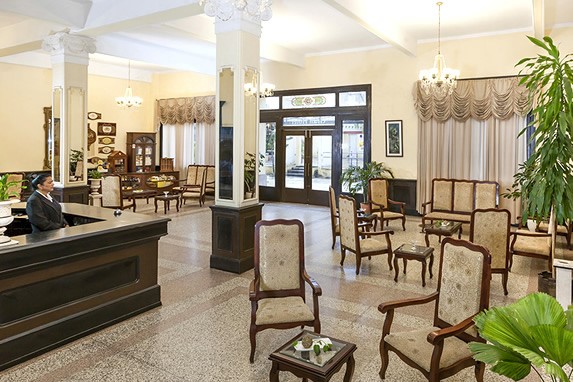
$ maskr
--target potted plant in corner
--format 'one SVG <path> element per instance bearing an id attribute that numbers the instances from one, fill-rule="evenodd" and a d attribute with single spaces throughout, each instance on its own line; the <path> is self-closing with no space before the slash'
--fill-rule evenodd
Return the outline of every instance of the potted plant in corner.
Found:
<path id="1" fill-rule="evenodd" d="M 97 169 L 92 169 L 88 171 L 88 177 L 90 184 L 91 191 L 92 195 L 97 194 L 100 188 L 102 175 Z"/>
<path id="2" fill-rule="evenodd" d="M 0 244 L 10 242 L 10 238 L 2 235 L 6 229 L 5 226 L 9 225 L 14 219 L 11 212 L 11 205 L 20 201 L 17 197 L 20 195 L 15 189 L 19 186 L 23 189 L 27 187 L 21 184 L 25 181 L 23 180 L 10 180 L 10 174 L 4 174 L 0 176 Z"/>
<path id="3" fill-rule="evenodd" d="M 552 249 L 555 254 L 555 226 L 573 218 L 573 149 L 573 71 L 572 67 L 573 57 L 569 54 L 562 58 L 558 49 L 551 38 L 547 36 L 541 40 L 531 37 L 527 37 L 531 42 L 546 52 L 535 57 L 525 58 L 519 61 L 515 66 L 523 66 L 519 73 L 523 76 L 520 82 L 529 90 L 535 129 L 531 138 L 535 145 L 535 150 L 514 175 L 515 182 L 507 196 L 515 198 L 522 196 L 523 222 L 528 218 L 549 217 L 549 224 L 552 231 Z M 519 135 L 525 134 L 528 128 L 524 128 Z"/>
<path id="4" fill-rule="evenodd" d="M 264 155 L 260 155 L 257 167 L 257 158 L 255 154 L 246 151 L 244 161 L 244 187 L 245 199 L 250 199 L 255 197 L 256 177 L 256 171 L 260 169 L 264 162 Z"/>
<path id="5" fill-rule="evenodd" d="M 530 375 L 532 368 L 543 382 L 546 375 L 552 381 L 570 381 L 572 376 L 573 358 L 573 305 L 565 312 L 556 299 L 544 293 L 532 293 L 514 303 L 503 307 L 495 307 L 478 314 L 474 319 L 480 335 L 488 343 L 474 342 L 468 344 L 476 360 L 492 365 L 491 370 L 496 373 L 518 381 Z M 564 369 L 568 365 L 569 370 Z"/>
<path id="6" fill-rule="evenodd" d="M 370 179 L 375 178 L 394 178 L 393 171 L 382 162 L 371 161 L 362 167 L 358 166 L 350 166 L 344 170 L 342 172 L 340 181 L 343 186 L 347 185 L 350 194 L 355 197 L 356 193 L 362 192 L 363 200 L 361 203 L 362 208 L 367 211 L 369 210 L 368 199 L 368 184 Z"/>

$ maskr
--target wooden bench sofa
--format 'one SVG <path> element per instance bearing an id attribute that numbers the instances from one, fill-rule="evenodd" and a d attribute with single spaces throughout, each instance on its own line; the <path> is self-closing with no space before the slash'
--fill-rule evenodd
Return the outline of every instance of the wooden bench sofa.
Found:
<path id="1" fill-rule="evenodd" d="M 476 209 L 497 208 L 499 199 L 499 185 L 497 182 L 485 181 L 450 179 L 436 178 L 432 180 L 432 188 L 431 199 L 422 205 L 423 209 L 422 223 L 424 227 L 428 222 L 431 223 L 435 220 L 444 220 L 453 221 L 470 224 L 472 210 Z"/>

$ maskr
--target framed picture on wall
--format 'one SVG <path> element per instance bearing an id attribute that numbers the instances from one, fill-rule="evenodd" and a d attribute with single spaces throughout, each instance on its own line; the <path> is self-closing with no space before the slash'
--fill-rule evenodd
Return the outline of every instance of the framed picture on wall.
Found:
<path id="1" fill-rule="evenodd" d="M 403 141 L 402 124 L 402 120 L 389 120 L 385 121 L 386 141 L 386 157 L 403 157 Z"/>
<path id="2" fill-rule="evenodd" d="M 98 122 L 98 132 L 97 130 L 98 135 L 111 136 L 115 136 L 116 134 L 116 123 L 104 122 Z"/>

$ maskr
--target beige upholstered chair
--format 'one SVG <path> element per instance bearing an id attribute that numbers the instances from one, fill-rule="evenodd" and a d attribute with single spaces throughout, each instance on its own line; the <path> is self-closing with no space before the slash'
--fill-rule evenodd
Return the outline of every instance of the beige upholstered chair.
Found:
<path id="1" fill-rule="evenodd" d="M 572 236 L 573 224 L 571 221 L 567 221 L 565 225 L 557 225 L 556 234 L 560 236 L 565 236 L 567 244 L 567 249 L 572 249 L 571 240 Z M 537 225 L 536 230 L 540 232 L 548 232 L 549 225 L 547 221 L 540 221 Z"/>
<path id="2" fill-rule="evenodd" d="M 340 229 L 338 220 L 339 220 L 338 212 L 336 206 L 336 197 L 334 188 L 331 186 L 329 186 L 329 198 L 330 216 L 331 220 L 332 242 L 332 249 L 334 249 L 335 244 L 337 236 L 340 236 Z"/>
<path id="3" fill-rule="evenodd" d="M 205 195 L 208 195 L 215 196 L 215 167 L 210 165 L 206 166 L 205 191 Z"/>
<path id="4" fill-rule="evenodd" d="M 491 273 L 500 273 L 502 276 L 502 283 L 505 295 L 509 294 L 507 287 L 509 264 L 509 244 L 511 213 L 506 209 L 477 209 L 472 212 L 470 228 L 470 241 L 476 244 L 481 245 L 489 250 L 491 257 Z"/>
<path id="5" fill-rule="evenodd" d="M 341 195 L 339 198 L 339 218 L 340 232 L 341 254 L 341 260 L 340 265 L 343 265 L 346 255 L 346 249 L 356 254 L 356 274 L 358 275 L 360 270 L 362 257 L 370 257 L 375 255 L 388 254 L 388 264 L 391 271 L 392 269 L 392 248 L 390 239 L 390 235 L 394 233 L 392 230 L 386 230 L 374 232 L 369 232 L 359 231 L 359 228 L 365 224 L 359 224 L 355 199 Z"/>
<path id="6" fill-rule="evenodd" d="M 387 226 L 390 220 L 401 219 L 404 232 L 405 230 L 405 203 L 391 200 L 388 196 L 388 180 L 381 178 L 374 178 L 369 180 L 369 189 L 368 187 L 369 202 L 371 205 L 371 211 L 378 216 L 382 229 L 384 225 L 385 220 Z M 400 212 L 395 212 L 390 210 L 390 205 L 399 206 Z"/>
<path id="7" fill-rule="evenodd" d="M 250 341 L 251 345 L 250 362 L 253 363 L 256 344 L 256 333 L 269 328 L 284 329 L 300 326 L 313 326 L 314 332 L 319 333 L 321 329 L 319 317 L 318 297 L 322 294 L 320 286 L 306 273 L 304 265 L 304 226 L 299 220 L 280 220 L 260 221 L 255 224 L 254 280 L 250 283 L 249 296 L 252 306 L 250 330 Z M 305 302 L 305 282 L 311 286 L 313 295 L 313 308 L 312 312 Z"/>
<path id="8" fill-rule="evenodd" d="M 200 206 L 202 206 L 204 201 L 205 196 L 206 178 L 207 171 L 205 166 L 196 166 L 196 171 L 190 173 L 193 175 L 189 179 L 189 172 L 186 182 L 181 186 L 176 189 L 180 192 L 183 205 L 187 201 L 185 200 L 191 199 L 198 200 Z"/>
<path id="9" fill-rule="evenodd" d="M 103 177 L 101 182 L 102 198 L 101 205 L 105 208 L 121 209 L 122 210 L 130 208 L 135 212 L 135 201 L 127 202 L 125 201 L 121 184 L 121 176 L 117 175 L 108 175 Z"/>
<path id="10" fill-rule="evenodd" d="M 551 234 L 542 232 L 535 232 L 524 229 L 519 229 L 516 231 L 511 233 L 512 239 L 510 247 L 509 270 L 510 270 L 513 263 L 513 256 L 517 255 L 545 259 L 547 260 L 547 266 L 549 271 L 552 271 L 553 265 L 553 255 L 551 245 Z"/>
<path id="11" fill-rule="evenodd" d="M 450 376 L 467 367 L 475 365 L 475 376 L 477 381 L 483 381 L 484 364 L 474 360 L 466 343 L 473 341 L 485 342 L 479 338 L 472 319 L 476 314 L 489 307 L 490 269 L 490 256 L 486 248 L 461 240 L 447 238 L 442 241 L 437 291 L 428 296 L 382 303 L 378 308 L 381 313 L 386 314 L 380 345 L 381 364 L 380 377 L 384 379 L 389 360 L 388 352 L 393 351 L 408 365 L 417 369 L 430 381 L 439 381 Z M 412 331 L 390 333 L 395 309 L 403 307 L 435 302 L 433 327 L 419 328 Z"/>

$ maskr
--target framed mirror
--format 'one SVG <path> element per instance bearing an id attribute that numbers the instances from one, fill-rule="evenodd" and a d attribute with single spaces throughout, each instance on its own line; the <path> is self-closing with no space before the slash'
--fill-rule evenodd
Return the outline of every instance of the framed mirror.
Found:
<path id="1" fill-rule="evenodd" d="M 220 106 L 219 147 L 218 167 L 219 175 L 219 199 L 233 200 L 233 121 L 234 99 L 233 91 L 234 75 L 232 68 L 223 68 L 219 74 L 219 88 Z"/>
<path id="2" fill-rule="evenodd" d="M 254 68 L 245 66 L 244 71 L 244 137 L 244 146 L 245 150 L 244 155 L 244 200 L 256 198 L 258 172 L 259 166 L 259 160 L 256 147 L 257 116 L 259 93 L 259 86 L 258 71 Z"/>
<path id="3" fill-rule="evenodd" d="M 68 90 L 68 135 L 69 147 L 68 178 L 70 182 L 83 182 L 86 177 L 85 151 L 86 133 L 86 121 L 85 102 L 84 89 L 76 87 L 70 87 Z"/>
<path id="4" fill-rule="evenodd" d="M 60 149 L 61 137 L 61 129 L 60 125 L 62 114 L 63 96 L 62 87 L 57 87 L 53 89 L 52 107 L 51 138 L 49 142 L 50 147 L 49 154 L 51 153 L 51 162 L 52 174 L 54 182 L 61 183 L 63 182 L 61 175 L 61 171 L 60 167 L 61 163 Z"/>

